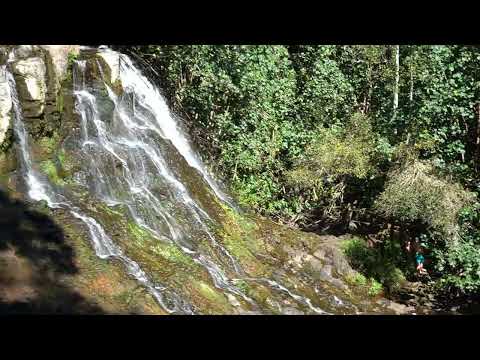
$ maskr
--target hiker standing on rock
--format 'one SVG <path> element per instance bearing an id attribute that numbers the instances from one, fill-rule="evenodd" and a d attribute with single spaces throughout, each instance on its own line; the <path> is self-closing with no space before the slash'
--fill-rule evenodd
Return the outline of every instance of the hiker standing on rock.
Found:
<path id="1" fill-rule="evenodd" d="M 423 250 L 421 246 L 417 249 L 417 251 L 415 256 L 416 264 L 416 268 L 420 275 L 421 274 L 426 274 L 428 273 L 426 269 L 424 269 L 424 265 L 425 259 L 423 255 Z"/>
<path id="2" fill-rule="evenodd" d="M 425 258 L 423 254 L 423 251 L 422 244 L 418 244 L 417 240 L 414 245 L 414 247 L 416 250 L 415 256 L 416 268 L 419 274 L 428 274 L 427 270 L 424 267 Z M 406 248 L 407 252 L 411 252 L 412 250 L 412 246 L 411 241 L 407 241 Z"/>

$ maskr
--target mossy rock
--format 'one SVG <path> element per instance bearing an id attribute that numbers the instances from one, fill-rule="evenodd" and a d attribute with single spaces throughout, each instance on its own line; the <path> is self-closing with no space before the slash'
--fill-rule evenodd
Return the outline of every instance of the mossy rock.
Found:
<path id="1" fill-rule="evenodd" d="M 0 176 L 6 175 L 15 170 L 17 166 L 17 162 L 16 157 L 14 151 L 10 151 L 4 152 L 0 152 Z"/>
<path id="2" fill-rule="evenodd" d="M 168 314 L 143 287 L 139 287 L 138 282 L 125 272 L 124 265 L 117 261 L 103 260 L 97 257 L 90 242 L 88 230 L 84 227 L 82 223 L 72 217 L 68 212 L 61 210 L 55 212 L 55 217 L 61 225 L 68 243 L 74 247 L 76 255 L 75 260 L 79 270 L 77 274 L 69 278 L 68 282 L 77 289 L 81 294 L 90 299 L 94 299 L 103 308 L 110 313 L 126 314 L 130 313 L 153 314 Z"/>
<path id="3" fill-rule="evenodd" d="M 14 141 L 13 130 L 11 126 L 6 130 L 3 142 L 0 145 L 0 154 L 5 153 L 7 153 L 12 150 Z M 12 122 L 11 120 L 10 125 Z"/>

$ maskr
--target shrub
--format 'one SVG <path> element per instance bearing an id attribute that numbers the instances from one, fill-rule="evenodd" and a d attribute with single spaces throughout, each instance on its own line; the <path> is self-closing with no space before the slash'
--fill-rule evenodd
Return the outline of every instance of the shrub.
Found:
<path id="1" fill-rule="evenodd" d="M 383 288 L 382 284 L 372 278 L 371 280 L 370 278 L 370 286 L 368 290 L 368 294 L 371 296 L 376 296 L 380 294 L 382 292 Z"/>
<path id="2" fill-rule="evenodd" d="M 359 114 L 355 114 L 345 128 L 335 126 L 320 129 L 311 144 L 306 148 L 305 153 L 296 163 L 297 167 L 290 174 L 290 179 L 292 183 L 305 187 L 317 187 L 320 182 L 326 178 L 334 180 L 348 176 L 356 177 L 360 179 L 364 179 L 374 171 L 374 166 L 372 162 L 375 149 L 375 139 L 371 130 L 371 126 L 368 119 Z"/>
<path id="3" fill-rule="evenodd" d="M 299 157 L 291 170 L 286 173 L 287 182 L 304 198 L 305 207 L 316 208 L 323 208 L 323 218 L 335 222 L 342 220 L 343 215 L 349 208 L 345 204 L 346 193 L 355 193 L 354 188 L 369 182 L 377 173 L 378 162 L 383 158 L 378 149 L 378 139 L 372 130 L 370 122 L 366 117 L 360 114 L 354 114 L 345 127 L 335 126 L 320 129 L 313 140 L 307 147 L 303 156 Z M 357 191 L 356 195 L 360 195 Z"/>
<path id="4" fill-rule="evenodd" d="M 458 216 L 461 209 L 472 201 L 473 196 L 457 184 L 451 182 L 439 176 L 430 162 L 410 159 L 389 174 L 385 189 L 375 203 L 375 210 L 384 217 L 396 220 L 403 223 L 412 224 L 416 222 L 422 223 L 427 229 L 436 232 L 445 239 L 458 239 Z"/>
<path id="5" fill-rule="evenodd" d="M 480 286 L 480 247 L 472 241 L 463 240 L 448 245 L 445 251 L 435 251 L 436 261 L 436 270 L 441 271 L 444 275 L 440 278 L 438 283 L 442 288 L 459 290 L 465 293 L 476 291 Z"/>
<path id="6" fill-rule="evenodd" d="M 383 286 L 390 292 L 396 291 L 405 280 L 404 272 L 398 267 L 406 265 L 403 261 L 405 258 L 399 246 L 394 241 L 388 240 L 378 248 L 369 248 L 364 240 L 356 237 L 344 242 L 343 249 L 352 267 L 370 279 L 370 288 L 369 293 L 378 294 Z"/>
<path id="7" fill-rule="evenodd" d="M 296 71 L 298 95 L 297 96 L 297 116 L 304 122 L 307 127 L 320 123 L 324 124 L 328 121 L 329 124 L 341 122 L 348 118 L 348 114 L 352 113 L 355 96 L 353 89 L 350 83 L 339 67 L 336 61 L 332 58 L 335 46 L 304 46 L 290 47 L 292 64 Z"/>
<path id="8" fill-rule="evenodd" d="M 466 293 L 478 291 L 480 287 L 480 233 L 479 229 L 480 211 L 480 203 L 475 203 L 474 205 L 464 208 L 460 214 L 460 232 L 461 236 L 459 241 L 453 242 L 444 242 L 438 245 L 433 251 L 433 255 L 435 259 L 435 270 L 439 272 L 440 278 L 438 282 L 439 288 L 450 289 Z"/>

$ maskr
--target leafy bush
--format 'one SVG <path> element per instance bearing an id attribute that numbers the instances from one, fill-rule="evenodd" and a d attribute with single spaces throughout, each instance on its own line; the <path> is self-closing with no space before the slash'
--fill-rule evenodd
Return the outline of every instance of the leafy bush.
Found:
<path id="1" fill-rule="evenodd" d="M 476 292 L 480 285 L 480 229 L 479 225 L 480 211 L 480 204 L 476 203 L 461 210 L 460 217 L 460 221 L 461 225 L 460 230 L 461 237 L 458 241 L 441 243 L 434 249 L 433 254 L 435 258 L 435 270 L 441 275 L 438 283 L 441 288 L 468 293 Z"/>
<path id="2" fill-rule="evenodd" d="M 461 209 L 472 201 L 473 197 L 459 185 L 440 177 L 431 163 L 424 161 L 410 159 L 399 167 L 390 172 L 384 191 L 376 201 L 375 208 L 378 213 L 387 218 L 395 219 L 403 223 L 412 224 L 419 222 L 426 226 L 427 230 L 438 232 L 444 239 L 454 239 L 458 237 L 458 216 Z"/>
<path id="3" fill-rule="evenodd" d="M 392 292 L 399 288 L 405 280 L 405 275 L 399 266 L 404 267 L 409 264 L 405 262 L 405 258 L 398 243 L 392 241 L 388 241 L 379 248 L 369 248 L 364 240 L 355 237 L 344 242 L 343 246 L 344 251 L 350 262 L 352 267 L 369 278 L 373 279 L 371 282 L 372 292 L 378 291 L 379 286 L 372 281 L 374 280 L 384 286 L 388 291 Z"/>
<path id="4" fill-rule="evenodd" d="M 352 86 L 334 58 L 335 46 L 292 46 L 288 49 L 291 55 L 292 63 L 297 75 L 297 91 L 296 116 L 303 123 L 305 127 L 313 129 L 319 125 L 324 125 L 341 124 L 347 119 L 352 112 L 355 97 Z"/>
<path id="5" fill-rule="evenodd" d="M 356 177 L 362 180 L 374 172 L 373 156 L 375 152 L 375 139 L 368 119 L 356 113 L 346 127 L 333 126 L 329 128 L 322 128 L 317 133 L 311 144 L 306 148 L 304 154 L 297 162 L 298 170 L 293 170 L 290 174 L 290 180 L 294 183 L 304 187 L 315 187 L 327 177 L 334 180 L 349 176 Z"/>
<path id="6" fill-rule="evenodd" d="M 382 293 L 383 292 L 383 288 L 382 284 L 377 281 L 373 278 L 369 278 L 369 279 L 363 275 L 359 273 L 355 273 L 354 275 L 349 275 L 346 280 L 350 283 L 357 286 L 364 288 L 369 296 L 376 296 Z"/>
<path id="7" fill-rule="evenodd" d="M 446 251 L 435 251 L 437 261 L 436 265 L 436 269 L 444 274 L 439 281 L 440 286 L 447 289 L 454 288 L 466 292 L 475 292 L 480 286 L 480 248 L 478 243 L 463 240 L 448 245 Z"/>
<path id="8" fill-rule="evenodd" d="M 371 283 L 369 288 L 368 290 L 368 294 L 371 296 L 376 296 L 380 294 L 383 290 L 383 285 L 374 279 L 371 279 Z"/>
<path id="9" fill-rule="evenodd" d="M 403 228 L 413 228 L 413 234 L 417 234 L 429 251 L 433 261 L 431 269 L 440 288 L 455 291 L 459 290 L 465 292 L 472 291 L 480 287 L 480 253 L 478 227 L 478 219 L 474 219 L 472 214 L 476 214 L 476 206 L 474 202 L 474 194 L 465 191 L 459 184 L 449 181 L 440 175 L 431 162 L 419 160 L 410 154 L 402 165 L 391 172 L 384 191 L 376 201 L 375 208 L 383 216 L 400 223 Z"/>
<path id="10" fill-rule="evenodd" d="M 376 175 L 378 164 L 383 156 L 378 149 L 378 139 L 372 129 L 368 118 L 360 114 L 354 114 L 345 127 L 335 126 L 320 129 L 311 143 L 306 148 L 303 156 L 299 157 L 295 163 L 293 169 L 286 173 L 286 177 L 289 184 L 305 194 L 309 194 L 309 200 L 311 200 L 311 207 L 324 207 L 323 216 L 334 221 L 340 221 L 346 209 L 344 201 L 346 193 L 350 191 L 352 186 L 358 186 L 359 181 L 362 185 Z"/>
<path id="11" fill-rule="evenodd" d="M 79 54 L 72 51 L 70 51 L 67 56 L 67 64 L 70 69 L 72 67 L 74 62 L 78 59 Z"/>

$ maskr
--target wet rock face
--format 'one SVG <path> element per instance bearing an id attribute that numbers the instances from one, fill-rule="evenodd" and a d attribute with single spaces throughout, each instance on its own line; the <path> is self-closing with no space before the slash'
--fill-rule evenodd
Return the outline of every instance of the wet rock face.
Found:
<path id="1" fill-rule="evenodd" d="M 44 111 L 47 90 L 46 79 L 46 67 L 42 57 L 32 57 L 27 59 L 17 60 L 13 65 L 13 72 L 17 86 L 17 89 L 22 106 L 23 112 L 25 117 L 38 117 L 42 115 Z"/>
<path id="2" fill-rule="evenodd" d="M 42 45 L 41 48 L 45 50 L 47 56 L 49 61 L 51 61 L 55 76 L 55 81 L 59 87 L 61 82 L 65 79 L 67 73 L 68 65 L 68 59 L 70 54 L 74 55 L 78 55 L 80 48 L 78 45 Z"/>
<path id="3" fill-rule="evenodd" d="M 26 59 L 32 57 L 39 56 L 40 54 L 39 47 L 35 45 L 19 45 L 14 48 L 14 54 L 16 59 Z"/>
<path id="4" fill-rule="evenodd" d="M 303 272 L 307 274 L 317 281 L 329 282 L 337 288 L 344 290 L 348 288 L 343 279 L 355 273 L 346 259 L 340 247 L 340 238 L 326 236 L 318 238 L 318 242 L 313 248 L 305 247 L 293 247 L 290 245 L 284 245 L 284 250 L 290 260 L 286 263 L 297 272 Z"/>
<path id="5" fill-rule="evenodd" d="M 1 45 L 0 48 L 0 65 L 5 65 L 8 59 L 8 54 L 10 47 L 10 46 Z"/>
<path id="6" fill-rule="evenodd" d="M 104 62 L 106 71 L 105 75 L 106 79 L 110 84 L 114 84 L 118 79 L 119 81 L 120 59 L 118 53 L 109 51 L 98 51 L 98 57 Z"/>
<path id="7" fill-rule="evenodd" d="M 295 308 L 291 307 L 285 307 L 283 310 L 285 315 L 305 315 L 305 313 Z"/>
<path id="8" fill-rule="evenodd" d="M 7 65 L 14 77 L 20 102 L 26 122 L 27 131 L 36 139 L 46 136 L 50 137 L 60 126 L 61 118 L 65 118 L 65 114 L 70 115 L 73 109 L 65 109 L 66 97 L 71 90 L 69 86 L 69 60 L 80 52 L 80 46 L 76 45 L 9 45 L 0 47 L 0 65 Z M 12 141 L 11 130 L 11 121 L 13 114 L 8 83 L 2 71 L 0 71 L 0 152 L 4 152 L 9 149 Z"/>
<path id="9" fill-rule="evenodd" d="M 66 78 L 67 74 L 69 57 L 72 53 L 74 55 L 79 53 L 79 46 L 75 45 L 44 45 L 40 46 L 26 45 L 19 45 L 12 48 L 2 47 L 0 51 L 0 63 L 6 63 L 10 51 L 14 60 L 12 64 L 12 69 L 24 115 L 27 118 L 38 118 L 44 116 L 48 106 L 55 106 L 57 101 L 57 96 L 60 90 L 62 81 Z M 3 92 L 0 95 L 3 99 Z"/>

